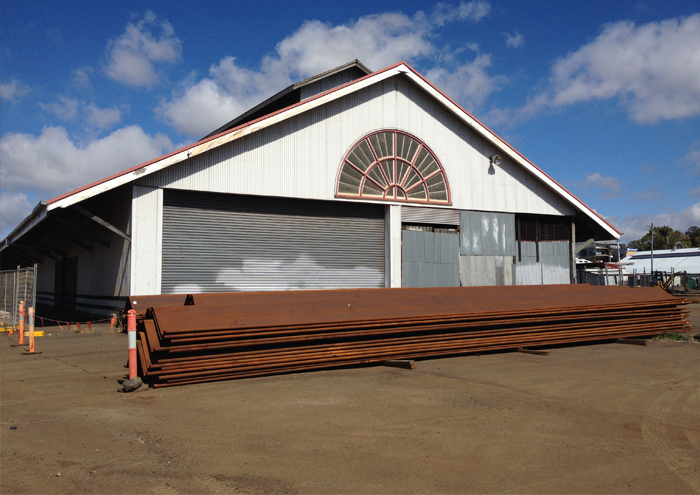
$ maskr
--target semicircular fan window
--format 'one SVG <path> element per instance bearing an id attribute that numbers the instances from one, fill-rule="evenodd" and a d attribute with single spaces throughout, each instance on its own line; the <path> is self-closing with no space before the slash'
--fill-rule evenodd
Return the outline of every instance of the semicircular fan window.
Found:
<path id="1" fill-rule="evenodd" d="M 408 202 L 450 204 L 449 188 L 444 170 L 431 150 L 422 142 L 409 134 L 398 131 L 381 131 L 369 135 L 361 139 L 344 158 L 338 178 L 335 197 L 361 198 Z"/>

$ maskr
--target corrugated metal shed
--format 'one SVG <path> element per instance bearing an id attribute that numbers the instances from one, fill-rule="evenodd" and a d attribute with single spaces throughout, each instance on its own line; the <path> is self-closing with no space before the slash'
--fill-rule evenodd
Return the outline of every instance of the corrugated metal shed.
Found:
<path id="1" fill-rule="evenodd" d="M 324 170 L 338 158 L 328 161 L 327 152 L 340 141 L 347 147 L 347 141 L 353 142 L 366 132 L 368 124 L 372 129 L 399 128 L 409 124 L 417 129 L 412 133 L 431 146 L 442 162 L 453 163 L 444 169 L 450 181 L 468 185 L 452 198 L 453 206 L 462 209 L 493 211 L 516 211 L 569 216 L 574 209 L 579 227 L 588 226 L 587 237 L 619 239 L 619 233 L 599 215 L 451 100 L 408 65 L 401 62 L 199 142 L 49 200 L 24 221 L 0 246 L 0 250 L 13 242 L 45 217 L 48 212 L 75 204 L 96 195 L 183 162 L 210 153 L 215 149 L 272 128 L 272 133 L 263 137 L 257 136 L 252 141 L 276 141 L 287 132 L 295 133 L 310 126 L 322 140 L 333 136 L 333 145 L 309 155 L 307 146 L 300 150 L 305 158 L 322 156 Z M 313 124 L 323 116 L 327 118 L 352 110 L 359 110 L 363 119 L 350 114 L 341 129 L 331 124 L 319 129 Z M 503 160 L 496 171 L 483 178 L 482 172 L 489 169 L 489 155 L 499 151 Z M 286 121 L 302 114 L 309 120 L 306 127 L 294 129 Z M 448 150 L 438 148 L 451 140 L 445 138 L 451 134 L 459 137 L 462 145 Z M 332 199 L 316 195 L 311 197 L 290 192 L 270 195 L 316 199 Z M 211 192 L 259 194 L 254 191 L 217 190 Z M 254 152 L 245 159 L 250 168 L 256 168 Z M 523 193 L 528 188 L 532 194 L 513 194 L 513 187 Z M 395 97 L 383 98 L 393 88 Z M 296 155 L 284 155 L 283 164 Z M 475 166 L 467 167 L 461 165 L 465 160 Z M 550 212 L 541 211 L 544 202 Z M 155 187 L 179 187 L 174 184 Z M 274 183 L 272 188 L 286 189 Z M 193 182 L 201 182 L 203 177 L 197 177 Z M 376 122 L 365 121 L 376 116 Z M 278 165 L 273 173 L 280 175 Z M 337 139 L 339 129 L 344 136 Z M 316 192 L 307 187 L 302 188 L 309 192 Z M 321 176 L 320 184 L 328 180 Z M 337 101 L 340 105 L 328 105 Z M 206 186 L 197 190 L 209 190 Z"/>
<path id="2" fill-rule="evenodd" d="M 654 271 L 677 272 L 681 272 L 685 271 L 690 274 L 700 274 L 700 248 L 686 248 L 688 249 L 666 250 L 655 250 L 653 259 Z M 632 273 L 635 269 L 638 274 L 643 272 L 650 273 L 651 269 L 651 251 L 639 251 L 621 260 L 621 263 L 626 271 Z"/>

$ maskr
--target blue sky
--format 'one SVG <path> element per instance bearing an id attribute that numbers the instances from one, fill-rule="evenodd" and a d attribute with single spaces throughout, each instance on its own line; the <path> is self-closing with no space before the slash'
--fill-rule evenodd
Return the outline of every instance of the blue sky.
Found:
<path id="1" fill-rule="evenodd" d="M 0 103 L 0 238 L 5 237 L 39 202 L 193 142 L 289 84 L 357 58 L 375 71 L 403 59 L 622 231 L 625 242 L 640 237 L 649 223 L 666 224 L 681 230 L 700 223 L 700 7 L 696 1 L 656 2 L 550 2 L 480 1 L 441 3 L 403 1 L 305 2 L 167 2 L 34 1 L 30 10 L 25 1 L 5 0 L 0 21 L 1 98 Z"/>

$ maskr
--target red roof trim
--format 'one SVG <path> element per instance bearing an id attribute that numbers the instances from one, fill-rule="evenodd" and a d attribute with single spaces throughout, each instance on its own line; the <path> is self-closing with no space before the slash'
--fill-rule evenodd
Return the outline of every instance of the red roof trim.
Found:
<path id="1" fill-rule="evenodd" d="M 622 233 L 615 228 L 600 215 L 542 170 L 489 128 L 462 107 L 405 62 L 401 61 L 395 64 L 319 94 L 307 99 L 228 130 L 172 152 L 87 185 L 51 199 L 46 202 L 49 205 L 98 185 L 127 174 L 197 146 L 265 120 L 314 100 L 322 97 L 395 68 L 404 64 L 408 69 L 494 136 L 502 143 L 527 162 L 558 186 L 570 195 L 597 217 L 621 236 Z"/>

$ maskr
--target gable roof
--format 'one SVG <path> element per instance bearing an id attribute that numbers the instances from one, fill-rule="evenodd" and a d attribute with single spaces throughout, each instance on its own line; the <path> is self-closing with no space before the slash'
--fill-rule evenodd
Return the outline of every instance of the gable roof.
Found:
<path id="1" fill-rule="evenodd" d="M 583 219 L 590 221 L 614 238 L 619 240 L 621 233 L 593 210 L 450 98 L 404 61 L 317 94 L 286 107 L 242 123 L 177 150 L 69 192 L 42 203 L 4 240 L 1 250 L 11 242 L 10 238 L 18 237 L 38 223 L 52 210 L 67 207 L 142 177 L 148 175 L 225 144 L 362 89 L 398 75 L 403 75 L 434 98 L 503 154 L 524 168 L 573 206 Z M 288 93 L 284 90 L 257 107 L 263 108 L 267 102 Z M 322 74 L 297 84 L 313 82 L 320 79 Z M 231 123 L 243 118 L 247 113 L 230 122 Z"/>

